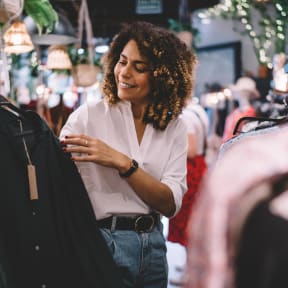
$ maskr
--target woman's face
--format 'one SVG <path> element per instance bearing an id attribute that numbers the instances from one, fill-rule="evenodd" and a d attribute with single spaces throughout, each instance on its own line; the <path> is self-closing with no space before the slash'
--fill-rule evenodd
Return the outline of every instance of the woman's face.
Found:
<path id="1" fill-rule="evenodd" d="M 148 62 L 140 53 L 135 40 L 130 40 L 123 49 L 121 53 L 118 61 L 114 68 L 114 74 L 117 86 L 118 96 L 120 99 L 129 101 L 135 104 L 147 104 L 149 100 L 149 96 L 151 91 L 150 76 L 150 70 Z"/>

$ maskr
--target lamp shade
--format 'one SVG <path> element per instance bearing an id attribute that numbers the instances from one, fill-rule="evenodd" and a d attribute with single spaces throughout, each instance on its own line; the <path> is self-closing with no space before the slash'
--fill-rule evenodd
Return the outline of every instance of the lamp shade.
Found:
<path id="1" fill-rule="evenodd" d="M 47 69 L 54 70 L 63 70 L 70 69 L 72 68 L 72 64 L 68 54 L 67 49 L 65 46 L 61 45 L 53 45 L 49 47 L 48 52 L 47 61 L 46 65 Z"/>
<path id="2" fill-rule="evenodd" d="M 59 20 L 57 24 L 54 28 L 50 33 L 39 35 L 37 26 L 35 22 L 31 16 L 27 16 L 24 18 L 24 22 L 26 25 L 27 29 L 31 35 L 32 40 L 34 44 L 39 45 L 67 45 L 79 42 L 77 37 L 76 32 L 69 20 L 63 14 L 58 14 Z"/>
<path id="3" fill-rule="evenodd" d="M 4 51 L 11 54 L 12 53 L 16 54 L 25 53 L 32 51 L 34 49 L 34 45 L 33 45 L 29 34 L 28 33 L 24 23 L 21 21 L 16 21 L 12 23 L 12 25 L 5 31 L 4 36 L 4 40 L 5 46 Z"/>

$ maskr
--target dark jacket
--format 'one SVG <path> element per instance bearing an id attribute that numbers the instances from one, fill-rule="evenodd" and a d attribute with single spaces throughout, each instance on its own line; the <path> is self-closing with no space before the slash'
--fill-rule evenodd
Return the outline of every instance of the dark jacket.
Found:
<path id="1" fill-rule="evenodd" d="M 44 120 L 36 113 L 31 111 L 21 111 L 21 122 L 23 126 L 23 133 L 20 128 L 20 121 L 18 117 L 0 107 L 0 229 L 0 287 L 7 288 L 45 288 L 98 288 L 117 288 L 121 287 L 120 275 L 98 228 L 91 204 L 78 170 L 68 156 L 63 153 L 58 139 L 51 131 Z M 30 158 L 36 169 L 39 200 L 31 200 L 29 194 L 29 188 L 27 172 L 28 161 L 24 146 L 23 139 L 25 140 Z"/>

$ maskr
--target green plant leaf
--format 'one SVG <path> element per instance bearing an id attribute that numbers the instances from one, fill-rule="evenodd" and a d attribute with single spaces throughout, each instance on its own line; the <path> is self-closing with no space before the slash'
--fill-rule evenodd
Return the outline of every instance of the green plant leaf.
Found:
<path id="1" fill-rule="evenodd" d="M 43 33 L 50 33 L 58 22 L 59 21 L 57 12 L 56 11 L 48 0 L 25 0 L 24 5 L 24 10 L 27 15 L 31 16 L 31 17 L 35 22 L 38 29 L 38 33 L 41 35 Z"/>

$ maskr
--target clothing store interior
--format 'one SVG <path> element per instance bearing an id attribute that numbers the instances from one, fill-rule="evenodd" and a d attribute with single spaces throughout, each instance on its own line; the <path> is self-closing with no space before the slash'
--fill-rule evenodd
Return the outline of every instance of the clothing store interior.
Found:
<path id="1" fill-rule="evenodd" d="M 277 288 L 288 287 L 288 193 L 287 189 L 288 175 L 288 0 L 107 0 L 103 1 L 85 0 L 0 0 L 1 39 L 0 46 L 0 116 L 1 172 L 0 221 L 0 228 L 5 236 L 0 241 L 0 288 L 37 287 L 76 287 L 78 271 L 87 278 L 87 285 L 77 287 L 113 287 L 113 266 L 108 257 L 102 239 L 91 221 L 91 214 L 84 215 L 83 210 L 91 210 L 86 200 L 86 191 L 76 171 L 69 166 L 61 151 L 52 151 L 60 142 L 60 132 L 71 114 L 85 103 L 96 103 L 103 98 L 101 87 L 104 74 L 103 58 L 110 48 L 110 44 L 124 23 L 146 21 L 171 31 L 196 55 L 197 63 L 194 73 L 191 97 L 181 116 L 191 120 L 187 127 L 194 140 L 194 157 L 187 161 L 187 189 L 179 213 L 170 218 L 162 215 L 163 234 L 167 246 L 168 288 Z M 55 246 L 64 245 L 63 256 L 66 262 L 58 261 Z M 47 210 L 51 205 L 54 212 L 52 221 Z M 62 267 L 68 263 L 70 268 L 61 274 Z M 29 252 L 26 244 L 33 242 L 33 249 Z M 71 255 L 76 253 L 80 260 L 75 262 Z M 92 278 L 94 268 L 100 280 Z M 32 216 L 22 216 L 29 210 L 33 211 Z M 47 140 L 46 145 L 40 144 L 40 137 Z M 23 160 L 27 165 L 23 173 Z M 15 279 L 21 279 L 22 287 L 18 283 Z M 61 193 L 56 189 L 61 184 Z M 27 189 L 29 197 L 23 194 Z"/>

